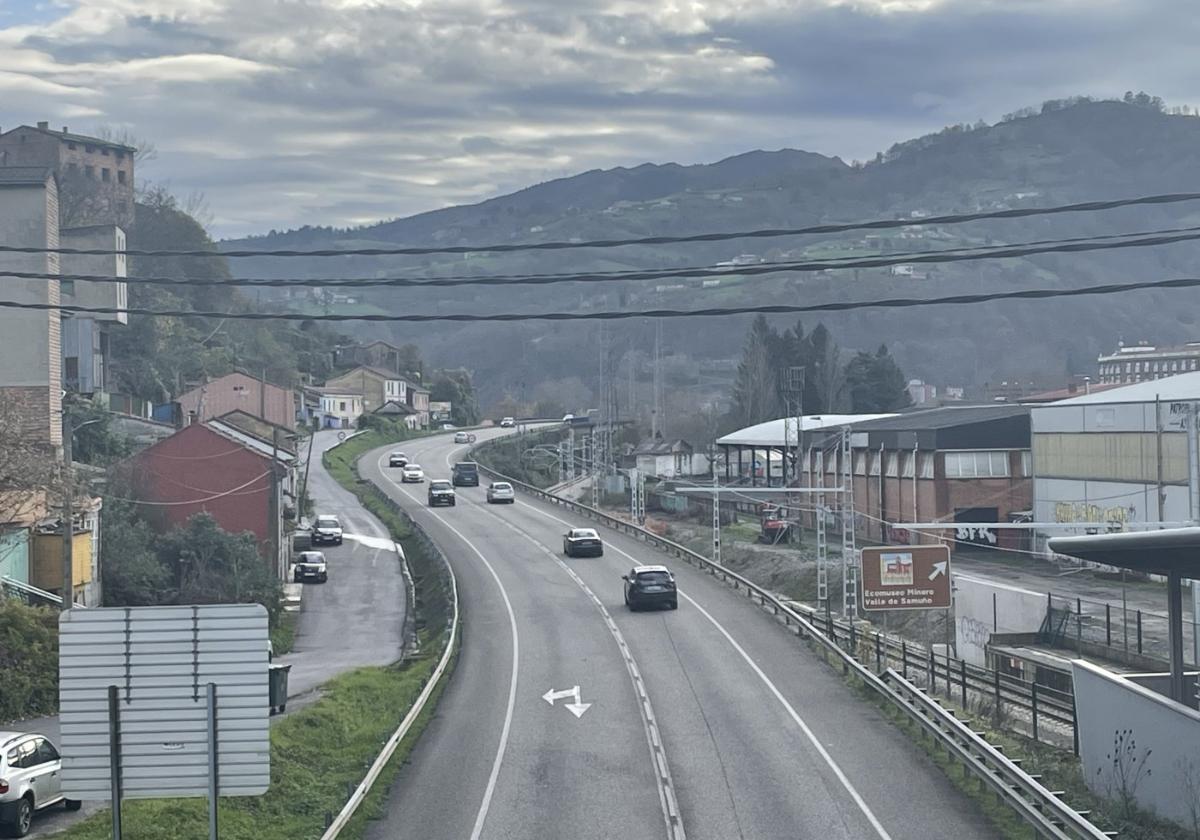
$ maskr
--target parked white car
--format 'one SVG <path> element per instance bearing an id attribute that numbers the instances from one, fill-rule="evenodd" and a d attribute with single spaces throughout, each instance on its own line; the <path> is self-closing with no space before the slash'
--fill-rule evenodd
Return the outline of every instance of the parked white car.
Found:
<path id="1" fill-rule="evenodd" d="M 35 812 L 62 802 L 68 810 L 79 810 L 81 801 L 66 799 L 62 792 L 61 758 L 53 743 L 43 735 L 7 731 L 0 733 L 0 826 L 16 837 L 26 836 L 31 829 Z"/>

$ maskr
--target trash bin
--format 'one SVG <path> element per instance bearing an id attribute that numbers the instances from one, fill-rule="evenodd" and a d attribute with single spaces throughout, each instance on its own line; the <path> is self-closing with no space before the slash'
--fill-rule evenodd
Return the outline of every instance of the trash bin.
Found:
<path id="1" fill-rule="evenodd" d="M 269 702 L 271 714 L 283 713 L 286 707 L 288 683 L 288 677 L 290 669 L 290 664 L 277 664 L 271 663 L 269 667 Z"/>

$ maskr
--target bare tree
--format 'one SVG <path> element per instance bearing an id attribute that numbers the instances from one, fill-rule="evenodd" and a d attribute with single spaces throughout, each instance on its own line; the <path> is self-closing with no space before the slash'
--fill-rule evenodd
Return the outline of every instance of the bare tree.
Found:
<path id="1" fill-rule="evenodd" d="M 126 128 L 116 128 L 109 125 L 103 124 L 96 127 L 94 134 L 99 139 L 133 148 L 135 163 L 142 163 L 157 159 L 157 149 L 154 143 L 138 136 Z"/>
<path id="2" fill-rule="evenodd" d="M 20 400 L 7 398 L 0 402 L 0 534 L 15 528 L 26 527 L 47 514 L 49 501 L 58 485 L 60 466 L 52 450 L 45 442 L 39 441 L 35 432 L 22 417 Z"/>

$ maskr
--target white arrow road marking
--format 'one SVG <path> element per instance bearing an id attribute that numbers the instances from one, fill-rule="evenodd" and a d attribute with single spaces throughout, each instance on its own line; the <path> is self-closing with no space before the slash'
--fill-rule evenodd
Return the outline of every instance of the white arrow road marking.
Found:
<path id="1" fill-rule="evenodd" d="M 931 581 L 937 578 L 938 576 L 946 573 L 947 566 L 947 562 L 942 561 L 933 564 L 932 570 L 928 578 Z"/>
<path id="2" fill-rule="evenodd" d="M 556 691 L 552 689 L 546 692 L 542 697 L 548 703 L 553 706 L 557 699 L 561 699 L 572 698 L 574 702 L 569 704 L 565 704 L 565 707 L 574 714 L 577 718 L 581 718 L 582 714 L 588 710 L 592 704 L 588 703 L 583 703 L 581 699 L 581 691 L 579 686 L 574 686 L 570 689 Z"/>

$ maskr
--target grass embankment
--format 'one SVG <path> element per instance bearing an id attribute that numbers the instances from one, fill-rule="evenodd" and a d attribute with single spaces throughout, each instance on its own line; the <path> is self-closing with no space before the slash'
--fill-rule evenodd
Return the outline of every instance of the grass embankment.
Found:
<path id="1" fill-rule="evenodd" d="M 555 428 L 523 434 L 502 436 L 476 446 L 473 450 L 475 459 L 485 467 L 523 483 L 545 489 L 557 483 L 559 479 L 558 461 L 554 453 L 546 450 L 545 454 L 527 455 L 527 451 L 539 446 L 557 446 L 563 435 L 560 429 Z"/>
<path id="2" fill-rule="evenodd" d="M 393 666 L 357 669 L 325 683 L 318 701 L 271 726 L 271 788 L 261 797 L 221 799 L 219 815 L 221 836 L 229 840 L 291 840 L 320 837 L 328 815 L 336 814 L 415 701 L 443 654 L 453 607 L 448 572 L 436 550 L 387 497 L 371 485 L 359 484 L 353 462 L 366 450 L 389 442 L 389 437 L 372 433 L 356 437 L 325 454 L 325 464 L 332 474 L 377 515 L 404 549 L 416 584 L 419 636 L 421 653 Z M 123 827 L 126 840 L 203 840 L 207 835 L 206 801 L 199 798 L 129 801 L 123 808 Z M 387 790 L 428 721 L 445 684 L 444 678 L 341 837 L 361 838 L 368 820 L 380 813 Z M 59 834 L 65 840 L 100 840 L 110 835 L 110 815 L 104 810 Z"/>

